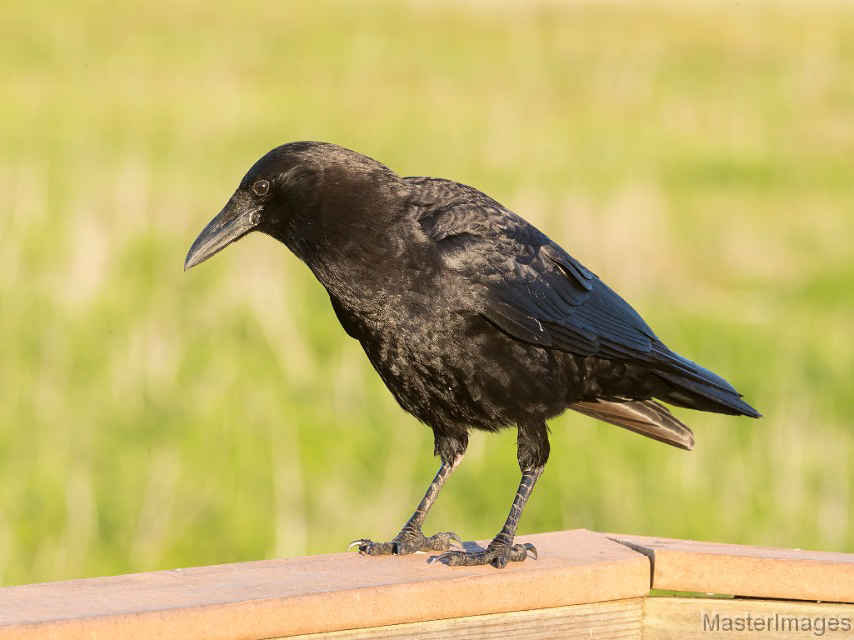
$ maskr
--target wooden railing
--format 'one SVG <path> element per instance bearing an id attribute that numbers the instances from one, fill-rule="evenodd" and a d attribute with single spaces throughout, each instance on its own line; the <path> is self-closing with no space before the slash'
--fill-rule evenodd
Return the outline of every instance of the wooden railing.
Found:
<path id="1" fill-rule="evenodd" d="M 251 639 L 292 637 L 315 638 L 635 638 L 640 639 L 743 638 L 854 638 L 854 555 L 705 543 L 574 530 L 521 537 L 521 541 L 535 543 L 540 557 L 499 570 L 490 567 L 456 568 L 427 563 L 426 553 L 403 557 L 366 558 L 355 553 L 300 557 L 1 588 L 0 593 L 0 639 L 130 638 L 196 638 Z"/>

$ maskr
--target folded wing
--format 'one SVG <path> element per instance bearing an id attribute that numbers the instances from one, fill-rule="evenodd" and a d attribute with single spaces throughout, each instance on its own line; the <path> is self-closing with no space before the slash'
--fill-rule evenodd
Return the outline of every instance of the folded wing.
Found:
<path id="1" fill-rule="evenodd" d="M 442 189 L 445 205 L 426 209 L 419 221 L 425 233 L 437 246 L 445 263 L 470 282 L 482 306 L 481 314 L 500 329 L 515 339 L 546 348 L 562 350 L 574 354 L 641 363 L 674 386 L 674 392 L 662 399 L 678 406 L 758 417 L 758 412 L 743 401 L 737 391 L 721 377 L 673 352 L 660 341 L 652 330 L 634 309 L 595 275 L 532 225 L 475 189 L 447 181 L 432 180 L 433 186 L 425 181 L 424 188 Z M 650 415 L 658 415 L 650 405 L 636 409 Z M 620 417 L 612 411 L 607 421 L 614 422 Z M 605 420 L 603 406 L 594 410 Z M 594 408 L 588 407 L 582 412 L 593 415 Z"/>

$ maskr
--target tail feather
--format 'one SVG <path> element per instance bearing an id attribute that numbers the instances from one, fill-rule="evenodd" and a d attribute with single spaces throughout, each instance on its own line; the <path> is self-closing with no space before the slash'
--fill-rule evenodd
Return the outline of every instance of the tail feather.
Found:
<path id="1" fill-rule="evenodd" d="M 694 449 L 694 438 L 691 430 L 679 420 L 664 406 L 653 400 L 631 401 L 611 401 L 598 400 L 590 402 L 582 400 L 573 404 L 569 408 L 586 415 L 613 424 L 682 449 L 689 450 Z"/>
<path id="2" fill-rule="evenodd" d="M 743 415 L 756 418 L 762 417 L 759 412 L 742 399 L 741 394 L 729 383 L 721 377 L 672 351 L 659 350 L 657 354 L 662 365 L 655 367 L 655 373 L 675 386 L 674 392 L 659 396 L 662 400 L 677 406 L 732 415 Z"/>

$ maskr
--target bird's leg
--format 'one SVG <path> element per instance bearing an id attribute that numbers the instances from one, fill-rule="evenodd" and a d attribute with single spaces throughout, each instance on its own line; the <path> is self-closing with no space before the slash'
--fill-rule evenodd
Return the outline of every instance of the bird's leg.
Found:
<path id="1" fill-rule="evenodd" d="M 520 517 L 532 489 L 536 481 L 542 473 L 543 467 L 524 470 L 521 481 L 509 514 L 501 531 L 490 543 L 486 550 L 474 552 L 464 551 L 449 551 L 431 559 L 441 561 L 452 566 L 470 566 L 491 564 L 499 568 L 505 567 L 508 562 L 525 560 L 529 554 L 537 557 L 535 548 L 531 543 L 519 544 L 513 544 Z"/>
<path id="2" fill-rule="evenodd" d="M 357 545 L 360 553 L 366 555 L 388 555 L 393 554 L 404 555 L 419 551 L 447 551 L 453 541 L 462 547 L 462 541 L 455 533 L 449 532 L 438 533 L 428 537 L 424 536 L 422 529 L 423 522 L 449 476 L 462 459 L 467 442 L 454 441 L 456 446 L 447 447 L 447 443 L 441 443 L 437 437 L 436 450 L 443 460 L 440 468 L 414 513 L 392 541 L 379 543 L 366 539 L 355 540 L 348 548 Z"/>
<path id="3" fill-rule="evenodd" d="M 470 566 L 491 564 L 498 568 L 504 568 L 508 562 L 523 561 L 530 555 L 537 559 L 536 549 L 531 543 L 513 544 L 521 515 L 534 485 L 542 473 L 549 454 L 549 444 L 545 424 L 541 423 L 530 426 L 519 426 L 518 455 L 522 477 L 509 514 L 502 529 L 483 551 L 449 551 L 430 559 L 431 562 L 438 560 L 452 566 Z"/>

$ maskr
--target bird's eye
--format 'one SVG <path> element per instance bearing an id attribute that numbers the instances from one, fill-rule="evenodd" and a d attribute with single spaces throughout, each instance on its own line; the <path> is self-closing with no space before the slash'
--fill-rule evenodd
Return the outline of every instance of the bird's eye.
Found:
<path id="1" fill-rule="evenodd" d="M 265 196 L 269 192 L 270 186 L 269 181 L 265 180 L 257 180 L 253 185 L 252 189 L 255 194 L 259 196 Z"/>

